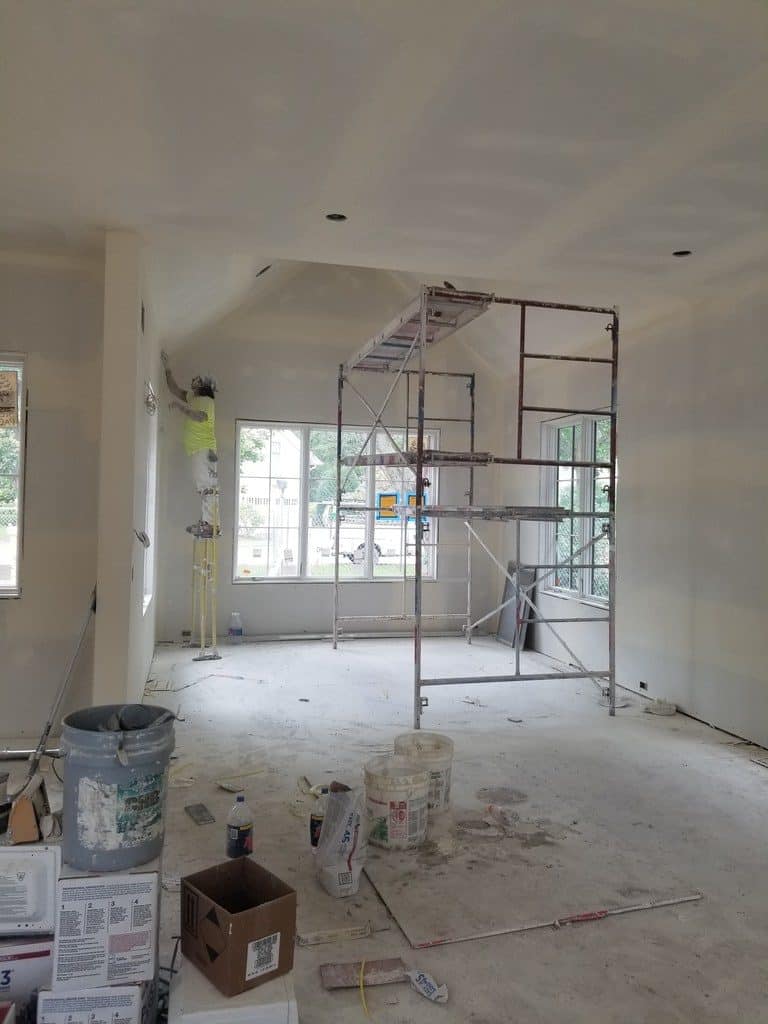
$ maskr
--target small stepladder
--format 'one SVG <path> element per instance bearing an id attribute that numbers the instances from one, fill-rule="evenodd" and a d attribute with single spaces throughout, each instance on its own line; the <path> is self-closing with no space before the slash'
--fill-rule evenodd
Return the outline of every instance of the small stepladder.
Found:
<path id="1" fill-rule="evenodd" d="M 216 599 L 217 577 L 217 545 L 220 529 L 218 490 L 215 490 L 215 511 L 212 536 L 193 535 L 192 568 L 192 624 L 189 647 L 199 647 L 199 653 L 192 659 L 196 661 L 217 660 L 221 658 L 217 645 L 217 603 Z"/>

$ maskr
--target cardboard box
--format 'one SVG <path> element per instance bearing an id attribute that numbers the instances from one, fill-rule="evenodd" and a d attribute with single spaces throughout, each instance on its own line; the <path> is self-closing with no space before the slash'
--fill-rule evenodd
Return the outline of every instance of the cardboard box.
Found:
<path id="1" fill-rule="evenodd" d="M 118 1021 L 122 1024 L 142 1024 L 144 993 L 141 985 L 117 986 L 61 992 L 41 992 L 38 1001 L 37 1024 L 113 1024 Z"/>
<path id="2" fill-rule="evenodd" d="M 12 936 L 53 933 L 55 929 L 56 913 L 56 890 L 61 864 L 61 852 L 59 846 L 39 846 L 24 848 L 9 846 L 0 846 L 0 935 Z"/>
<path id="3" fill-rule="evenodd" d="M 296 926 L 296 891 L 249 857 L 240 857 L 181 879 L 181 944 L 184 955 L 226 996 L 234 996 L 290 971 L 293 966 Z"/>
<path id="4" fill-rule="evenodd" d="M 177 973 L 171 979 L 169 1002 L 168 1024 L 299 1024 L 299 1020 L 292 973 L 271 979 L 258 987 L 234 997 L 224 997 L 194 965 L 180 956 Z"/>
<path id="5" fill-rule="evenodd" d="M 15 1004 L 17 1024 L 25 1024 L 28 1020 L 34 1022 L 36 999 L 39 990 L 50 987 L 52 974 L 54 940 L 52 936 L 45 939 L 17 939 L 0 942 L 0 1000 L 8 1000 Z"/>

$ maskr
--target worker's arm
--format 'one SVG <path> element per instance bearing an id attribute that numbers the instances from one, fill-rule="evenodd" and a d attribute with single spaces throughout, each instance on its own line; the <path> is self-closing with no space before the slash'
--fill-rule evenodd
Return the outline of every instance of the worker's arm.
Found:
<path id="1" fill-rule="evenodd" d="M 188 418 L 198 422 L 206 422 L 208 418 L 208 414 L 201 410 L 193 410 L 186 402 L 175 399 L 168 405 L 173 409 L 175 408 Z"/>
<path id="2" fill-rule="evenodd" d="M 161 359 L 164 368 L 167 386 L 169 390 L 179 402 L 186 403 L 188 398 L 187 392 L 179 386 L 174 377 L 170 367 L 167 353 L 163 349 L 160 354 Z"/>

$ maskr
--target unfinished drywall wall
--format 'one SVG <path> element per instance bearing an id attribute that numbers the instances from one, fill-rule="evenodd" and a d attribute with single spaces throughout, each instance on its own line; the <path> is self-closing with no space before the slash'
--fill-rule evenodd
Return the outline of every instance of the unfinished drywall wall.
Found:
<path id="1" fill-rule="evenodd" d="M 768 744 L 768 684 L 765 677 L 763 627 L 768 611 L 768 546 L 765 530 L 764 440 L 768 426 L 765 396 L 768 379 L 768 354 L 764 342 L 768 310 L 764 280 L 736 280 L 640 329 L 622 332 L 620 352 L 617 555 L 617 681 L 636 690 L 642 679 L 650 696 L 674 699 L 687 713 L 763 744 Z M 602 400 L 594 379 L 573 366 L 542 369 L 529 376 L 531 404 L 558 399 L 583 407 Z M 560 627 L 578 655 L 593 666 L 607 655 L 605 625 Z M 540 605 L 545 614 L 603 614 L 581 602 L 543 595 Z M 536 648 L 568 661 L 567 655 L 540 626 L 536 632 Z M 514 488 L 517 501 L 535 496 L 536 481 Z M 537 424 L 528 427 L 527 451 L 531 454 L 539 448 Z"/>
<path id="2" fill-rule="evenodd" d="M 3 349 L 26 355 L 29 398 L 24 515 L 24 546 L 21 570 L 22 596 L 0 601 L 0 690 L 2 697 L 0 736 L 38 736 L 87 612 L 96 573 L 96 522 L 100 401 L 100 379 L 103 285 L 101 264 L 78 261 L 40 261 L 28 258 L 22 263 L 0 263 L 0 305 L 3 310 Z M 92 676 L 92 633 L 79 664 L 68 704 L 69 708 L 90 701 Z"/>
<path id="3" fill-rule="evenodd" d="M 152 492 L 152 447 L 157 427 L 145 401 L 150 385 L 158 391 L 159 360 L 156 341 L 146 309 L 142 238 L 132 231 L 111 231 L 106 233 L 102 391 L 104 398 L 101 427 L 98 532 L 98 574 L 99 604 L 96 628 L 94 696 L 97 702 L 106 703 L 140 699 L 153 654 L 155 605 L 153 586 L 145 585 L 153 575 L 157 549 L 154 525 L 154 509 L 148 508 L 147 494 Z M 149 535 L 151 548 L 145 549 L 139 540 L 141 532 Z"/>
<path id="4" fill-rule="evenodd" d="M 232 584 L 235 419 L 335 423 L 338 365 L 414 297 L 383 272 L 301 264 L 290 281 L 283 277 L 271 292 L 260 291 L 257 299 L 212 327 L 174 347 L 171 358 L 179 380 L 188 382 L 194 373 L 211 373 L 218 381 L 217 418 L 223 535 L 219 543 L 218 624 L 225 632 L 231 611 L 240 611 L 248 634 L 327 633 L 331 628 L 332 586 L 327 582 L 300 583 L 284 581 Z M 177 641 L 191 623 L 191 540 L 183 527 L 199 518 L 199 505 L 182 445 L 182 422 L 168 412 L 166 391 L 162 400 L 161 540 L 160 601 L 158 612 L 158 638 Z M 439 559 L 440 582 L 425 584 L 426 612 L 461 611 L 466 605 L 466 551 L 446 548 Z M 399 614 L 402 609 L 402 584 L 353 582 L 342 587 L 342 613 Z M 490 444 L 500 406 L 496 382 L 484 372 L 478 378 L 478 447 Z M 469 371 L 477 368 L 467 353 L 448 343 L 431 354 L 430 367 Z M 466 403 L 459 412 L 455 386 L 431 390 L 429 404 L 434 415 L 466 415 Z M 441 501 L 459 504 L 465 502 L 466 473 L 452 475 L 446 470 L 440 479 Z M 473 601 L 476 609 L 485 609 L 495 588 L 487 567 L 481 564 L 474 578 Z M 367 395 L 382 397 L 392 378 L 386 375 L 358 375 Z M 459 428 L 444 427 L 443 447 L 465 447 L 468 441 Z M 345 406 L 350 423 L 366 423 L 364 408 L 348 393 Z M 402 426 L 405 405 L 399 398 L 386 420 L 390 426 Z M 494 480 L 477 474 L 479 493 L 492 500 Z M 451 535 L 457 539 L 462 531 L 452 523 Z"/>

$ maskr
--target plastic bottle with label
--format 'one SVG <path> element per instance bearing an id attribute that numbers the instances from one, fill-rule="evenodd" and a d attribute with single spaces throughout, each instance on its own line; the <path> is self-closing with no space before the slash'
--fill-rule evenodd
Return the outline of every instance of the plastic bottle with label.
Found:
<path id="1" fill-rule="evenodd" d="M 251 854 L 253 850 L 253 815 L 246 802 L 243 794 L 239 794 L 234 805 L 228 814 L 226 826 L 227 831 L 226 844 L 226 850 L 227 856 L 234 858 Z"/>
<path id="2" fill-rule="evenodd" d="M 316 853 L 327 805 L 327 795 L 329 791 L 329 786 L 318 787 L 319 791 L 316 803 L 312 809 L 310 815 L 310 823 L 309 828 L 312 853 Z"/>
<path id="3" fill-rule="evenodd" d="M 228 631 L 228 637 L 231 643 L 241 643 L 243 639 L 244 633 L 241 614 L 237 611 L 233 611 L 230 616 L 230 621 Z"/>

